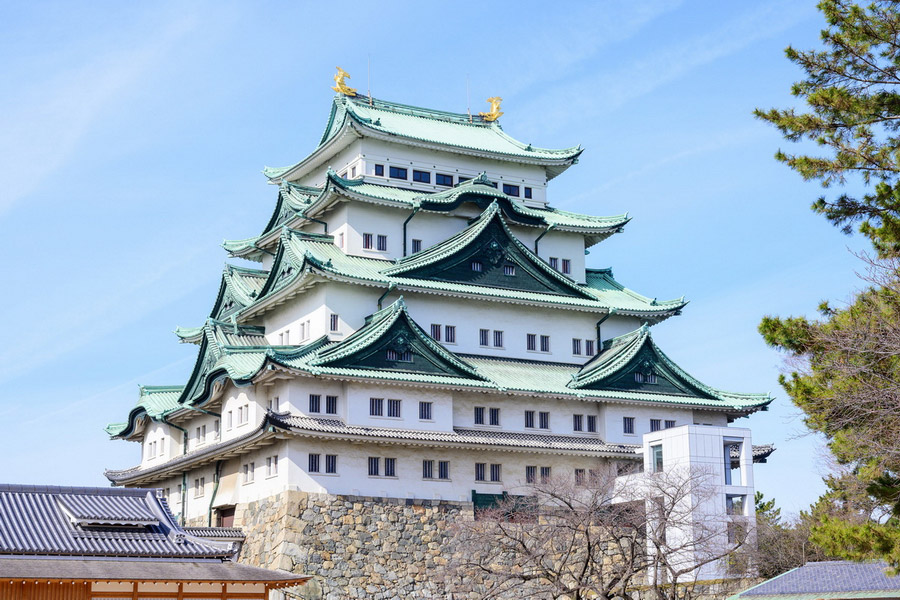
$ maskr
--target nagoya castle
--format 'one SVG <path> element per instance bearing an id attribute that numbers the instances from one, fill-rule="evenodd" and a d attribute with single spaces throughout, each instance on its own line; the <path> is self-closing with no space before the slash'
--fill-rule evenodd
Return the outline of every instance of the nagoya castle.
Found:
<path id="1" fill-rule="evenodd" d="M 588 267 L 585 256 L 609 237 L 624 232 L 628 215 L 594 216 L 554 209 L 549 184 L 577 162 L 583 148 L 548 149 L 517 141 L 500 127 L 500 98 L 490 98 L 490 111 L 472 115 L 415 107 L 357 94 L 339 72 L 325 130 L 314 151 L 291 166 L 263 169 L 277 193 L 274 209 L 258 235 L 222 244 L 229 257 L 208 316 L 175 331 L 181 342 L 199 346 L 190 378 L 177 385 L 145 385 L 124 421 L 107 426 L 110 437 L 142 444 L 140 464 L 105 474 L 114 485 L 162 488 L 173 512 L 187 525 L 242 526 L 247 536 L 242 560 L 318 575 L 327 597 L 364 597 L 367 585 L 387 585 L 414 594 L 426 588 L 428 568 L 441 562 L 448 523 L 508 495 L 527 495 L 530 485 L 560 476 L 582 483 L 600 475 L 631 473 L 660 464 L 707 462 L 722 467 L 721 510 L 753 518 L 753 463 L 763 461 L 773 448 L 751 445 L 749 430 L 728 425 L 769 405 L 771 396 L 722 391 L 706 385 L 678 366 L 653 340 L 653 328 L 683 311 L 685 299 L 661 300 L 627 289 L 608 268 Z M 252 234 L 236 223 L 234 234 Z"/>

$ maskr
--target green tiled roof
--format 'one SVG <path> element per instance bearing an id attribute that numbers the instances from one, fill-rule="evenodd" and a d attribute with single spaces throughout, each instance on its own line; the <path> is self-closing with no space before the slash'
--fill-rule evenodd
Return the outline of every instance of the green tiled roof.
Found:
<path id="1" fill-rule="evenodd" d="M 136 420 L 143 416 L 153 419 L 157 419 L 180 407 L 178 400 L 183 390 L 183 386 L 140 386 L 138 402 L 130 412 L 127 422 L 110 424 L 105 428 L 107 433 L 112 437 L 123 437 L 131 434 Z"/>
<path id="2" fill-rule="evenodd" d="M 549 177 L 556 176 L 576 160 L 583 150 L 580 146 L 562 149 L 547 149 L 520 142 L 506 134 L 498 121 L 488 122 L 477 116 L 420 108 L 362 96 L 352 97 L 337 95 L 334 99 L 328 122 L 319 144 L 319 149 L 338 136 L 340 132 L 349 127 L 365 135 L 411 142 L 466 154 L 489 156 L 496 159 L 546 165 Z M 310 159 L 308 158 L 292 166 L 279 168 L 265 167 L 263 173 L 271 179 L 290 177 L 292 171 Z"/>
<path id="3" fill-rule="evenodd" d="M 351 180 L 339 177 L 333 170 L 328 170 L 324 188 L 311 188 L 282 183 L 275 211 L 263 232 L 257 236 L 240 240 L 227 240 L 221 245 L 233 256 L 259 261 L 277 239 L 276 231 L 283 226 L 295 226 L 305 218 L 316 215 L 331 202 L 337 194 L 364 202 L 370 202 L 409 210 L 418 209 L 434 212 L 450 211 L 464 201 L 473 201 L 484 209 L 495 200 L 499 202 L 507 219 L 518 224 L 552 228 L 556 230 L 584 233 L 589 246 L 621 230 L 630 220 L 627 214 L 608 216 L 593 216 L 559 210 L 551 207 L 537 208 L 527 206 L 520 200 L 502 193 L 481 179 L 477 178 L 440 192 L 430 193 L 367 182 L 362 179 Z M 303 200 L 285 201 L 285 189 L 289 189 L 294 196 Z"/>
<path id="4" fill-rule="evenodd" d="M 600 281 L 602 286 L 594 289 L 591 283 L 577 286 L 587 295 L 583 296 L 553 294 L 483 286 L 393 275 L 389 275 L 384 271 L 396 264 L 390 261 L 348 255 L 332 243 L 327 243 L 311 238 L 304 233 L 291 230 L 284 233 L 284 239 L 265 290 L 259 297 L 260 301 L 294 284 L 305 280 L 313 274 L 332 279 L 387 288 L 392 286 L 399 290 L 418 291 L 459 296 L 472 296 L 492 300 L 522 302 L 579 308 L 583 310 L 601 312 L 615 311 L 626 316 L 637 316 L 657 321 L 677 313 L 686 303 L 682 300 L 655 302 L 628 290 L 607 275 L 594 281 Z M 255 305 L 244 310 L 252 311 Z"/>
<path id="5" fill-rule="evenodd" d="M 585 289 L 600 300 L 606 302 L 619 313 L 623 314 L 627 311 L 644 312 L 649 308 L 657 310 L 674 310 L 679 311 L 688 303 L 683 296 L 681 298 L 661 301 L 641 295 L 625 287 L 615 280 L 611 269 L 588 269 L 586 271 L 586 284 Z"/>
<path id="6" fill-rule="evenodd" d="M 673 362 L 652 340 L 650 329 L 646 324 L 633 332 L 605 341 L 599 354 L 580 369 L 572 378 L 569 387 L 578 390 L 620 390 L 628 393 L 657 394 L 675 397 L 687 396 L 698 399 L 718 401 L 735 406 L 768 404 L 772 398 L 767 394 L 739 394 L 716 389 L 702 383 Z M 646 375 L 648 380 L 652 377 L 652 383 L 637 381 L 636 374 Z"/>
<path id="7" fill-rule="evenodd" d="M 472 368 L 426 334 L 409 316 L 402 297 L 389 306 L 369 316 L 363 326 L 341 343 L 321 350 L 308 364 L 315 366 L 333 366 L 337 365 L 354 368 L 376 365 L 385 369 L 401 370 L 405 372 L 455 376 L 479 380 L 484 380 Z M 414 357 L 405 363 L 398 361 L 386 362 L 382 353 L 386 346 L 399 354 L 406 350 Z"/>
<path id="8" fill-rule="evenodd" d="M 542 259 L 529 250 L 509 229 L 502 215 L 499 203 L 495 199 L 479 217 L 463 230 L 441 242 L 411 256 L 399 260 L 395 266 L 389 267 L 382 272 L 390 276 L 413 277 L 451 281 L 452 266 L 463 260 L 463 274 L 470 277 L 472 272 L 469 263 L 471 257 L 482 262 L 484 270 L 480 275 L 488 275 L 493 262 L 498 269 L 505 267 L 502 263 L 509 261 L 519 263 L 514 276 L 508 277 L 502 274 L 490 284 L 486 283 L 481 285 L 501 286 L 513 290 L 527 289 L 524 284 L 529 282 L 539 289 L 544 289 L 549 293 L 589 297 L 572 279 L 554 270 Z M 527 272 L 527 282 L 518 271 Z"/>
<path id="9" fill-rule="evenodd" d="M 106 429 L 112 437 L 124 437 L 134 432 L 135 420 L 144 413 L 153 418 L 184 406 L 201 405 L 208 399 L 213 381 L 226 377 L 238 385 L 249 384 L 270 363 L 316 376 L 402 382 L 537 395 L 643 404 L 647 403 L 709 408 L 742 414 L 763 408 L 773 399 L 765 394 L 740 394 L 721 391 L 702 384 L 675 365 L 653 344 L 652 349 L 667 363 L 665 367 L 704 393 L 687 394 L 661 386 L 657 389 L 623 389 L 614 385 L 597 385 L 619 373 L 633 374 L 631 360 L 637 353 L 636 347 L 651 343 L 647 326 L 605 344 L 602 353 L 583 366 L 577 365 L 470 355 L 456 355 L 430 338 L 409 316 L 402 298 L 388 307 L 371 315 L 364 326 L 345 340 L 333 342 L 324 337 L 302 346 L 269 346 L 259 327 L 238 326 L 209 319 L 203 328 L 203 338 L 194 369 L 186 386 L 173 388 L 142 388 L 142 399 L 130 414 L 128 424 L 112 424 Z M 400 361 L 382 360 L 384 349 L 398 345 L 408 349 L 414 356 L 404 364 Z"/>

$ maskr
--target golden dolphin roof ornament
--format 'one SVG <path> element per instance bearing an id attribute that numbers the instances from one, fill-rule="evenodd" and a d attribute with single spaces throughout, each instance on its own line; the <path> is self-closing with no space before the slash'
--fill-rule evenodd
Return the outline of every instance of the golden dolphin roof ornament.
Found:
<path id="1" fill-rule="evenodd" d="M 335 85 L 330 89 L 347 96 L 355 97 L 357 94 L 357 90 L 348 86 L 345 82 L 345 79 L 350 79 L 350 75 L 340 67 L 336 67 L 337 72 L 334 76 Z"/>
<path id="2" fill-rule="evenodd" d="M 492 122 L 498 119 L 504 113 L 500 110 L 502 99 L 501 97 L 492 97 L 487 99 L 487 101 L 491 106 L 490 112 L 478 112 L 485 122 L 486 121 Z"/>

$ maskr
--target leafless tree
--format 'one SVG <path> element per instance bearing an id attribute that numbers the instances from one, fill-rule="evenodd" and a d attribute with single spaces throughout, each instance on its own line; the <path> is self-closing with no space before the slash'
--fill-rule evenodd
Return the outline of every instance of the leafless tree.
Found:
<path id="1" fill-rule="evenodd" d="M 660 600 L 689 599 L 705 568 L 721 561 L 732 565 L 749 538 L 746 523 L 733 523 L 709 511 L 712 491 L 707 473 L 672 470 L 662 473 L 629 475 L 624 477 L 600 476 L 577 480 L 558 478 L 528 486 L 489 510 L 481 510 L 474 521 L 457 525 L 455 536 L 455 558 L 447 567 L 447 589 L 457 597 L 492 599 L 498 598 L 587 599 L 637 598 L 637 589 L 646 597 L 648 590 Z"/>

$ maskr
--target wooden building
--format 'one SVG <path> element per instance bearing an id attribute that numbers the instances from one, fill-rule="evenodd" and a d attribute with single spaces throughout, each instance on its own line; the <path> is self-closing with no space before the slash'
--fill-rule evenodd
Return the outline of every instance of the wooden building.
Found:
<path id="1" fill-rule="evenodd" d="M 305 584 L 309 577 L 244 565 L 237 562 L 240 545 L 233 530 L 219 532 L 212 528 L 203 528 L 204 537 L 179 527 L 159 490 L 147 489 L 50 487 L 46 486 L 0 485 L 0 600 L 78 600 L 101 599 L 132 600 L 146 599 L 209 600 L 266 600 L 270 590 Z"/>

